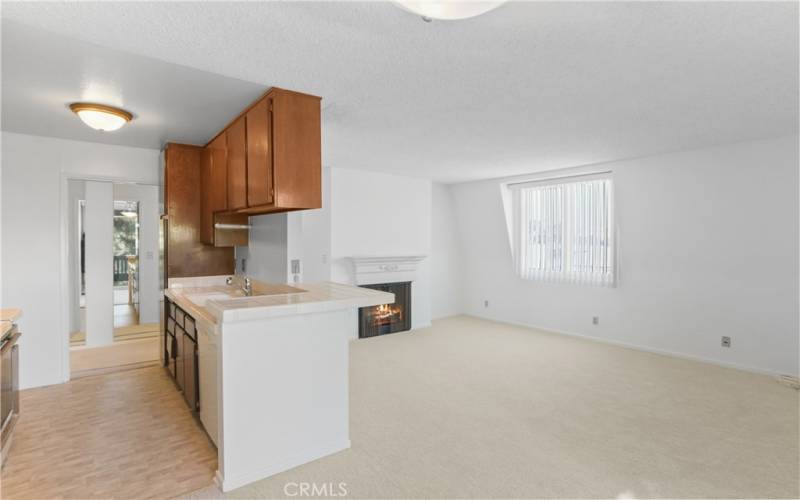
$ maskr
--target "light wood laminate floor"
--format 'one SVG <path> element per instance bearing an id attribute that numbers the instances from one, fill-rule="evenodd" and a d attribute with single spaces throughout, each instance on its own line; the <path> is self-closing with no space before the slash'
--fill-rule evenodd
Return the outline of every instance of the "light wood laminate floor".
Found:
<path id="1" fill-rule="evenodd" d="M 127 326 L 114 328 L 114 342 L 120 342 L 124 341 L 158 337 L 160 328 L 160 323 L 144 323 Z M 70 333 L 70 347 L 79 347 L 85 345 L 86 334 L 82 331 L 76 331 Z"/>
<path id="2" fill-rule="evenodd" d="M 155 337 L 117 342 L 105 346 L 91 347 L 82 346 L 70 348 L 71 373 L 73 378 L 87 371 L 150 362 L 157 362 L 159 358 L 159 337 Z"/>
<path id="3" fill-rule="evenodd" d="M 21 391 L 21 416 L 16 428 L 11 450 L 2 474 L 2 499 L 99 498 L 170 498 L 212 484 L 217 461 L 216 450 L 189 411 L 180 394 L 160 366 L 82 378 L 65 384 Z"/>

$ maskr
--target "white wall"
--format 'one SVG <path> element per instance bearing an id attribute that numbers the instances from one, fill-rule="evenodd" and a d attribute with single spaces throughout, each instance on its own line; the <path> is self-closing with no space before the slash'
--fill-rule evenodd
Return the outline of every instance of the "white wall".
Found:
<path id="1" fill-rule="evenodd" d="M 432 189 L 431 240 L 432 248 L 430 261 L 432 281 L 432 318 L 436 319 L 463 313 L 464 308 L 462 288 L 464 283 L 462 277 L 465 272 L 463 261 L 451 186 L 434 183 Z"/>
<path id="2" fill-rule="evenodd" d="M 145 184 L 158 184 L 158 151 L 145 149 L 114 146 L 2 132 L 2 170 L 0 174 L 0 237 L 0 306 L 5 307 L 22 307 L 24 316 L 18 321 L 23 335 L 20 341 L 20 384 L 24 388 L 63 382 L 69 375 L 68 354 L 68 269 L 69 263 L 66 248 L 67 206 L 68 196 L 66 178 L 97 178 L 138 182 Z"/>
<path id="3" fill-rule="evenodd" d="M 273 214 L 250 217 L 249 246 L 236 248 L 237 273 L 242 273 L 242 259 L 247 259 L 247 267 L 246 274 L 254 278 L 269 282 L 292 283 L 306 282 L 313 283 L 331 280 L 330 255 L 331 236 L 330 201 L 330 168 L 322 168 L 322 191 L 323 205 L 322 209 L 304 210 L 280 214 Z M 292 273 L 291 260 L 300 259 L 300 273 Z"/>
<path id="4" fill-rule="evenodd" d="M 353 268 L 347 257 L 357 256 L 428 255 L 419 265 L 416 281 L 412 285 L 412 327 L 417 328 L 429 325 L 431 320 L 431 202 L 432 184 L 430 180 L 336 167 L 331 169 L 331 275 L 333 281 L 354 284 Z"/>
<path id="5" fill-rule="evenodd" d="M 246 275 L 261 281 L 276 283 L 284 283 L 288 282 L 287 269 L 288 254 L 287 249 L 287 213 L 278 213 L 250 217 L 249 245 L 245 247 L 237 247 L 237 270 L 241 269 L 241 258 L 246 259 Z"/>
<path id="6" fill-rule="evenodd" d="M 248 248 L 237 248 L 237 259 L 247 256 L 247 274 L 258 279 L 276 282 L 294 281 L 289 266 L 292 259 L 301 259 L 301 274 L 297 280 L 308 282 L 331 281 L 354 284 L 354 276 L 349 257 L 362 255 L 428 255 L 420 265 L 416 280 L 412 286 L 412 327 L 417 328 L 429 325 L 431 320 L 431 213 L 432 183 L 428 180 L 342 168 L 324 168 L 323 173 L 323 208 L 268 216 L 251 217 L 250 241 Z"/>
<path id="7" fill-rule="evenodd" d="M 158 323 L 160 319 L 160 304 L 161 298 L 158 263 L 159 253 L 159 244 L 158 240 L 160 220 L 159 197 L 159 187 L 154 185 L 126 184 L 114 184 L 114 200 L 123 201 L 137 201 L 139 205 L 139 257 L 138 270 L 139 274 L 138 283 L 139 288 L 138 297 L 139 323 Z"/>
<path id="8" fill-rule="evenodd" d="M 308 210 L 293 213 L 289 215 L 291 221 L 293 217 L 299 219 L 301 234 L 299 241 L 295 243 L 295 250 L 290 249 L 290 258 L 301 258 L 301 281 L 314 282 L 327 281 L 331 279 L 331 266 L 330 262 L 331 240 L 331 168 L 324 167 L 322 173 L 322 209 Z"/>
<path id="9" fill-rule="evenodd" d="M 610 289 L 551 284 L 522 280 L 514 275 L 498 180 L 459 184 L 452 187 L 464 260 L 465 311 L 477 316 L 583 335 L 658 351 L 669 352 L 759 371 L 798 374 L 798 138 L 788 137 L 610 163 L 576 171 L 613 170 L 620 255 L 619 287 Z M 721 335 L 732 337 L 732 348 L 720 347 Z M 592 326 L 592 316 L 599 316 L 599 325 Z"/>
<path id="10" fill-rule="evenodd" d="M 113 184 L 105 181 L 85 181 L 85 256 L 86 272 L 85 276 L 86 324 L 86 346 L 91 347 L 113 344 L 114 313 L 113 284 Z"/>

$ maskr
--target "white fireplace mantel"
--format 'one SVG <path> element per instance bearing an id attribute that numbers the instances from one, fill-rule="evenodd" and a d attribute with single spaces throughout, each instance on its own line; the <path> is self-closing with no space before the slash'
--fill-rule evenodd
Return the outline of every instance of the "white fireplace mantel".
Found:
<path id="1" fill-rule="evenodd" d="M 414 281 L 416 277 L 416 272 L 419 262 L 426 258 L 426 255 L 406 255 L 404 256 L 354 256 L 349 258 L 353 262 L 355 273 L 355 284 L 360 285 Z"/>

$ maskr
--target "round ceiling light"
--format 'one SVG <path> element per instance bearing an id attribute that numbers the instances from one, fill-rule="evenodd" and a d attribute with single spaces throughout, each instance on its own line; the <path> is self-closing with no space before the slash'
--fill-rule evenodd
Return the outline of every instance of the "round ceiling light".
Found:
<path id="1" fill-rule="evenodd" d="M 70 109 L 87 125 L 95 130 L 108 131 L 113 131 L 119 129 L 132 119 L 133 115 L 129 112 L 118 108 L 99 104 L 87 103 L 74 103 L 69 105 Z"/>
<path id="2" fill-rule="evenodd" d="M 498 7 L 506 1 L 424 1 L 402 0 L 394 0 L 398 5 L 406 10 L 421 16 L 427 21 L 431 19 L 450 20 L 455 20 L 471 18 L 485 13 Z"/>

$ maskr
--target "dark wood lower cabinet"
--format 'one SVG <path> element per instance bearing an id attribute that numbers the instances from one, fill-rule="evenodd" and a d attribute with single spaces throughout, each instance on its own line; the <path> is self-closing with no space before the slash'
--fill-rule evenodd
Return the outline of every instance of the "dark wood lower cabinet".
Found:
<path id="1" fill-rule="evenodd" d="M 197 360 L 197 346 L 196 339 L 191 337 L 187 332 L 184 332 L 183 339 L 184 370 L 183 381 L 183 391 L 184 397 L 191 410 L 195 411 L 199 410 L 199 404 Z"/>
<path id="2" fill-rule="evenodd" d="M 164 351 L 165 366 L 169 374 L 183 394 L 185 399 L 191 410 L 195 412 L 199 410 L 199 380 L 197 356 L 197 333 L 194 319 L 174 303 L 165 298 L 165 311 L 166 315 L 164 336 L 165 342 L 163 347 Z"/>
<path id="3" fill-rule="evenodd" d="M 178 327 L 176 322 L 175 344 L 176 348 L 174 355 L 175 359 L 175 380 L 179 388 L 183 391 L 184 385 L 184 353 L 182 328 Z"/>

